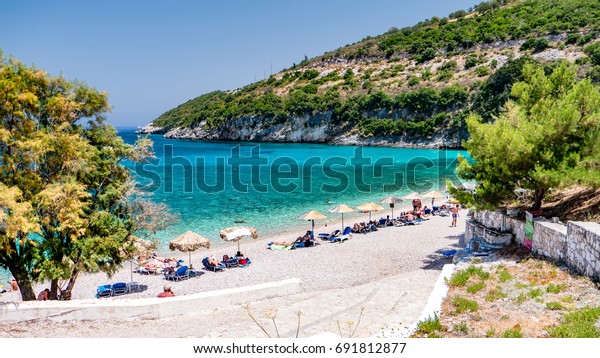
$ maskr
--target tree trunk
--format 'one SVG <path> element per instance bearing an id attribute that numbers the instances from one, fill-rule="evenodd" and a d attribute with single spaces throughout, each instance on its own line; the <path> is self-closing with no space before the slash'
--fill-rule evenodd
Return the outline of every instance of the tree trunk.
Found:
<path id="1" fill-rule="evenodd" d="M 60 292 L 57 292 L 60 290 L 57 279 L 53 279 L 51 282 L 50 293 L 49 298 L 50 296 L 50 300 L 58 300 L 58 299 Z"/>
<path id="2" fill-rule="evenodd" d="M 66 287 L 62 292 L 61 296 L 61 300 L 71 300 L 72 298 L 72 290 L 73 288 L 79 273 L 79 270 L 73 270 L 70 277 Z"/>
<path id="3" fill-rule="evenodd" d="M 538 189 L 535 191 L 535 195 L 534 202 L 531 208 L 531 211 L 535 211 L 540 209 L 544 197 L 545 191 L 545 189 Z"/>
<path id="4" fill-rule="evenodd" d="M 19 287 L 19 289 L 23 301 L 32 301 L 36 300 L 36 296 L 34 291 L 32 283 L 26 273 L 22 273 L 18 271 L 10 270 L 16 280 Z"/>

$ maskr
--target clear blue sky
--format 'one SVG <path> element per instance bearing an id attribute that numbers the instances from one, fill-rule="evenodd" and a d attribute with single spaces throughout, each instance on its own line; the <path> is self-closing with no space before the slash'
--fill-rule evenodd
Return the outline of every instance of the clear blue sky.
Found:
<path id="1" fill-rule="evenodd" d="M 51 1 L 15 0 L 0 2 L 0 47 L 6 57 L 13 56 L 28 65 L 34 65 L 55 75 L 63 74 L 67 78 L 80 80 L 97 89 L 108 92 L 113 111 L 108 115 L 109 123 L 118 126 L 146 124 L 167 110 L 206 92 L 238 88 L 269 75 L 272 67 L 274 73 L 301 61 L 305 54 L 310 58 L 360 40 L 367 36 L 377 36 L 392 27 L 402 28 L 434 16 L 443 17 L 454 11 L 471 7 L 480 0 L 305 0 L 301 1 L 271 0 L 215 0 L 157 1 L 151 0 Z"/>

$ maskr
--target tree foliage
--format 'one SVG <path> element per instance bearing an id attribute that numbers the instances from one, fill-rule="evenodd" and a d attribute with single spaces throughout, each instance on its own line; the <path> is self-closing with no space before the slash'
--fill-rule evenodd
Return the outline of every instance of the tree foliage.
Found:
<path id="1" fill-rule="evenodd" d="M 514 190 L 518 188 L 530 189 L 536 192 L 533 210 L 540 207 L 545 191 L 551 188 L 560 188 L 576 184 L 597 187 L 600 183 L 600 130 L 600 91 L 587 79 L 577 81 L 577 68 L 563 62 L 548 75 L 540 65 L 526 64 L 523 70 L 523 81 L 513 84 L 511 95 L 514 99 L 509 101 L 496 121 L 492 123 L 482 123 L 481 116 L 473 115 L 466 119 L 471 138 L 464 144 L 473 160 L 471 164 L 464 158 L 460 159 L 459 174 L 464 179 L 477 181 L 478 185 L 475 195 L 476 203 L 481 206 L 495 206 L 504 200 L 514 198 Z M 462 198 L 472 202 L 474 198 L 469 198 L 463 193 Z"/>
<path id="2" fill-rule="evenodd" d="M 27 67 L 13 59 L 6 61 L 2 59 L 0 66 L 0 121 L 0 151 L 2 160 L 0 164 L 0 266 L 9 270 L 17 280 L 24 301 L 36 299 L 32 286 L 34 281 L 51 280 L 51 297 L 56 298 L 60 290 L 64 299 L 69 299 L 74 284 L 81 273 L 102 271 L 110 274 L 119 268 L 125 258 L 121 251 L 141 227 L 136 217 L 139 213 L 129 201 L 131 184 L 129 171 L 119 163 L 125 159 L 139 161 L 151 154 L 151 141 L 142 137 L 134 146 L 125 144 L 114 128 L 104 123 L 103 114 L 110 110 L 106 93 L 100 92 L 81 83 L 68 81 L 61 77 L 53 77 L 40 70 Z M 66 286 L 61 288 L 60 281 L 66 281 Z"/>

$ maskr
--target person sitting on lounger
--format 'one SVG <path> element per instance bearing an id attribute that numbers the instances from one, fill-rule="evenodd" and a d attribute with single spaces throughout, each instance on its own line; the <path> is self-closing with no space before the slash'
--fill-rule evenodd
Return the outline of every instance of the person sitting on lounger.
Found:
<path id="1" fill-rule="evenodd" d="M 360 225 L 357 223 L 356 222 L 353 226 L 352 230 L 350 230 L 354 233 L 357 233 L 361 232 Z"/>
<path id="2" fill-rule="evenodd" d="M 222 262 L 221 262 L 214 257 L 214 255 L 210 255 L 208 259 L 208 263 L 212 266 L 221 266 L 222 264 Z"/>

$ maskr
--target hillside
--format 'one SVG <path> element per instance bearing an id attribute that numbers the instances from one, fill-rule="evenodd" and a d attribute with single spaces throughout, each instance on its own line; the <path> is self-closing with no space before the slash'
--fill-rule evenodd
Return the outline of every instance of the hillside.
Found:
<path id="1" fill-rule="evenodd" d="M 538 61 L 550 66 L 557 60 L 565 59 L 580 64 L 580 76 L 589 76 L 597 82 L 600 78 L 600 65 L 594 43 L 600 29 L 600 1 L 578 0 L 496 0 L 478 5 L 470 12 L 460 10 L 444 18 L 431 18 L 412 27 L 400 29 L 393 28 L 379 36 L 366 39 L 311 59 L 307 59 L 266 79 L 235 90 L 211 92 L 200 96 L 166 112 L 142 129 L 142 133 L 164 133 L 166 137 L 206 140 L 243 140 L 289 142 L 319 142 L 342 144 L 442 147 L 459 147 L 467 135 L 464 120 L 473 111 L 488 119 L 492 119 L 509 97 L 510 86 L 521 78 L 521 67 L 529 61 Z"/>

